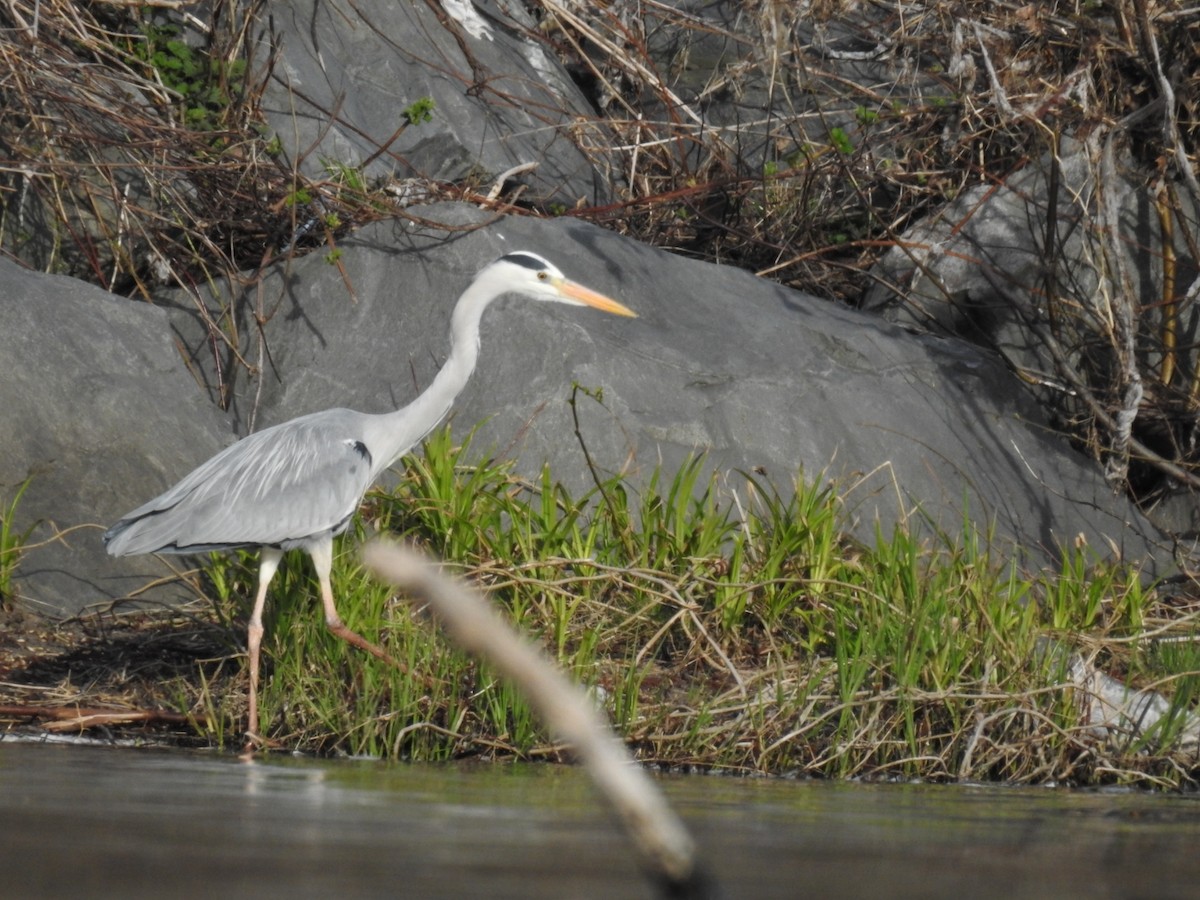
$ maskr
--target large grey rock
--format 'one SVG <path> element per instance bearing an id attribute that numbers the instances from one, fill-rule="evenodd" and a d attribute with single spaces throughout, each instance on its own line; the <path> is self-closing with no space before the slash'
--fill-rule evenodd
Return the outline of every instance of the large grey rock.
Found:
<path id="1" fill-rule="evenodd" d="M 1065 138 L 1058 160 L 1049 156 L 1033 161 L 998 184 L 981 184 L 964 192 L 943 210 L 909 230 L 881 260 L 862 306 L 905 325 L 963 337 L 1001 352 L 1016 365 L 1037 372 L 1054 372 L 1055 362 L 1036 329 L 1051 329 L 1076 360 L 1087 346 L 1110 344 L 1112 305 L 1131 294 L 1152 349 L 1159 344 L 1151 337 L 1161 326 L 1163 236 L 1151 193 L 1118 173 L 1104 179 L 1092 149 Z M 1177 290 L 1186 291 L 1200 271 L 1187 241 L 1200 222 L 1200 216 L 1184 190 L 1175 191 L 1175 215 L 1181 224 L 1173 237 Z M 1189 357 L 1200 333 L 1200 311 L 1183 303 L 1177 342 Z M 1109 241 L 1103 231 L 1102 204 L 1114 211 L 1119 241 Z M 1054 202 L 1055 246 L 1046 247 L 1052 195 Z M 1155 365 L 1158 358 L 1151 353 L 1146 360 Z M 1054 308 L 1046 300 L 1050 291 Z"/>
<path id="2" fill-rule="evenodd" d="M 1184 185 L 1170 185 L 1171 232 L 1164 232 L 1153 193 L 1123 173 L 1131 171 L 1129 159 L 1117 157 L 1116 171 L 1105 172 L 1100 149 L 1063 138 L 1060 156 L 1037 159 L 998 183 L 975 186 L 907 233 L 882 257 L 862 306 L 904 326 L 960 337 L 998 351 L 1035 384 L 1040 404 L 1059 421 L 1081 421 L 1093 415 L 1071 380 L 1077 376 L 1114 417 L 1127 397 L 1121 323 L 1127 314 L 1135 349 L 1132 363 L 1145 390 L 1131 427 L 1133 436 L 1151 449 L 1189 469 L 1196 425 L 1191 392 L 1200 372 L 1200 307 L 1189 300 L 1200 284 L 1194 236 L 1200 225 L 1200 210 Z M 1170 533 L 1195 535 L 1200 529 L 1200 493 L 1143 465 L 1130 476 L 1144 497 L 1153 497 L 1153 520 Z M 1168 322 L 1174 342 L 1171 366 L 1163 366 Z M 1164 275 L 1167 242 L 1171 244 L 1172 278 Z M 1055 227 L 1054 246 L 1046 247 L 1051 221 Z"/>
<path id="3" fill-rule="evenodd" d="M 332 405 L 378 412 L 406 402 L 429 383 L 447 351 L 448 317 L 454 301 L 474 271 L 503 252 L 524 248 L 544 254 L 572 276 L 619 298 L 642 315 L 626 321 L 589 311 L 519 300 L 502 301 L 486 315 L 479 368 L 453 411 L 458 435 L 488 416 L 474 447 L 518 458 L 520 471 L 533 475 L 544 461 L 575 491 L 590 483 L 568 404 L 572 383 L 603 390 L 603 404 L 580 397 L 583 439 L 603 472 L 624 472 L 643 484 L 658 464 L 670 475 L 688 454 L 702 451 L 720 472 L 761 470 L 785 492 L 800 468 L 811 478 L 825 472 L 848 487 L 848 507 L 861 534 L 869 538 L 877 520 L 887 529 L 918 507 L 939 527 L 958 532 L 965 502 L 972 520 L 1042 559 L 1081 534 L 1094 546 L 1140 556 L 1158 540 L 1155 530 L 1126 501 L 1113 495 L 1093 466 L 1046 430 L 1035 405 L 994 357 L 957 340 L 907 334 L 870 316 L 824 303 L 737 270 L 676 257 L 572 219 L 506 218 L 472 231 L 414 228 L 404 222 L 380 222 L 341 242 L 342 261 L 358 300 L 350 299 L 341 272 L 316 254 L 268 274 L 258 297 L 278 311 L 265 327 L 272 369 L 261 385 L 243 376 L 233 381 L 233 410 L 244 425 L 253 415 L 260 427 Z M 199 367 L 209 366 L 209 343 L 181 306 L 177 321 Z M 419 211 L 456 229 L 482 216 L 468 207 L 448 205 Z"/>
<path id="4" fill-rule="evenodd" d="M 23 606 L 46 613 L 72 614 L 97 601 L 134 593 L 165 572 L 161 563 L 149 558 L 116 561 L 106 556 L 100 538 L 102 529 L 140 497 L 147 498 L 175 481 L 187 465 L 212 454 L 230 439 L 226 420 L 199 392 L 172 340 L 165 312 L 148 305 L 124 300 L 72 278 L 34 274 L 0 258 L 0 406 L 4 422 L 0 437 L 0 510 L 5 509 L 22 482 L 32 478 L 14 517 L 18 533 L 33 525 L 30 543 L 41 544 L 24 555 L 17 570 L 16 598 Z M 156 599 L 170 600 L 188 596 L 184 587 L 168 587 L 156 593 Z"/>
<path id="5" fill-rule="evenodd" d="M 492 178 L 518 164 L 536 162 L 537 169 L 520 177 L 531 186 L 530 198 L 567 204 L 597 202 L 606 194 L 590 163 L 572 137 L 577 118 L 594 114 L 564 69 L 533 37 L 536 23 L 516 3 L 462 2 L 435 4 L 365 0 L 352 4 L 335 4 L 314 0 L 270 4 L 270 23 L 280 51 L 262 106 L 288 157 L 312 177 L 325 178 L 325 161 L 356 167 L 368 161 L 368 176 L 418 176 L 445 181 L 477 180 L 486 189 Z M 437 104 L 432 121 L 406 130 L 389 145 L 408 105 L 427 95 Z"/>

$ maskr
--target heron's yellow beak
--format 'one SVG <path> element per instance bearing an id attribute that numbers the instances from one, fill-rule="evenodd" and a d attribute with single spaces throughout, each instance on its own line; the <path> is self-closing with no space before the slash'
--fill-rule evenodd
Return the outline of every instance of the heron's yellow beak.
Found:
<path id="1" fill-rule="evenodd" d="M 564 279 L 557 286 L 561 294 L 571 299 L 605 312 L 627 317 L 638 317 L 635 312 L 615 300 L 569 280 Z"/>

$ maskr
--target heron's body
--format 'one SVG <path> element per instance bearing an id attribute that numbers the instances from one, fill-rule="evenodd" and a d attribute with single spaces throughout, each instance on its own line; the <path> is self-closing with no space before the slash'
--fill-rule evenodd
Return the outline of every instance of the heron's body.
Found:
<path id="1" fill-rule="evenodd" d="M 109 532 L 108 549 L 116 556 L 149 553 L 192 553 L 266 545 L 288 550 L 344 531 L 363 494 L 378 474 L 369 445 L 363 439 L 365 415 L 339 408 L 305 416 L 248 436 L 209 460 L 168 491 L 130 513 Z M 268 519 L 257 514 L 267 499 L 278 514 Z M 311 452 L 312 446 L 325 448 L 319 453 Z"/>
<path id="2" fill-rule="evenodd" d="M 345 639 L 387 660 L 387 654 L 343 625 L 336 611 L 329 582 L 333 538 L 348 526 L 364 494 L 377 477 L 441 421 L 469 378 L 478 358 L 480 319 L 495 298 L 508 292 L 577 305 L 588 305 L 620 315 L 634 315 L 619 303 L 566 280 L 552 265 L 534 254 L 521 252 L 504 256 L 481 271 L 460 298 L 451 317 L 451 353 L 431 385 L 409 405 L 390 413 L 368 414 L 337 408 L 303 416 L 245 437 L 207 461 L 166 492 L 126 515 L 104 534 L 109 554 L 120 556 L 147 553 L 189 553 L 249 547 L 262 547 L 258 589 L 249 625 L 250 683 L 250 734 L 256 736 L 258 663 L 266 591 L 285 550 L 304 549 L 314 560 L 329 628 Z"/>

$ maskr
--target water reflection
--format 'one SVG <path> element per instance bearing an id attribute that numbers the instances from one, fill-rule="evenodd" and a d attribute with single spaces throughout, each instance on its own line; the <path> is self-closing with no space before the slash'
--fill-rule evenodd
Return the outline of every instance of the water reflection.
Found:
<path id="1" fill-rule="evenodd" d="M 654 896 L 582 774 L 573 768 L 530 765 L 417 766 L 359 761 L 314 761 L 275 756 L 246 763 L 227 757 L 0 741 L 0 867 L 4 897 L 378 897 L 649 898 Z M 1190 796 L 955 786 L 866 785 L 695 776 L 663 778 L 665 790 L 696 835 L 707 863 L 730 897 L 1133 897 L 1195 897 L 1200 876 L 1200 801 Z"/>

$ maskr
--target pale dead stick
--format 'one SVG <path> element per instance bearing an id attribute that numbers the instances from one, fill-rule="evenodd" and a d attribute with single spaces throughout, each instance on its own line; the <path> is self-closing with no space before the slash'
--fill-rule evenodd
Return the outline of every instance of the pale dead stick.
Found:
<path id="1" fill-rule="evenodd" d="M 381 578 L 401 588 L 410 602 L 426 604 L 454 641 L 466 651 L 486 661 L 500 675 L 515 684 L 555 735 L 570 745 L 603 796 L 617 814 L 647 866 L 673 896 L 707 896 L 714 887 L 698 870 L 694 841 L 652 780 L 635 762 L 611 732 L 590 697 L 502 619 L 482 597 L 438 572 L 428 559 L 408 547 L 378 539 L 362 548 L 364 564 Z"/>

